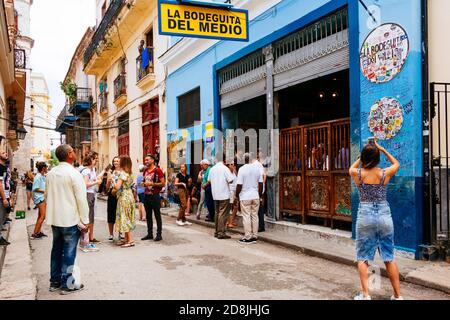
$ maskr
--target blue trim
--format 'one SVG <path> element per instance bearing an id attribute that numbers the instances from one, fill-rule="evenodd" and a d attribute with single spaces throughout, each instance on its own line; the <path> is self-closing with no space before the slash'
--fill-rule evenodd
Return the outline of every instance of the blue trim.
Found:
<path id="1" fill-rule="evenodd" d="M 220 105 L 219 84 L 219 79 L 217 70 L 215 66 L 213 66 L 213 100 L 214 98 L 213 105 L 213 118 L 214 128 L 218 130 L 222 130 L 221 112 Z"/>
<path id="2" fill-rule="evenodd" d="M 311 12 L 297 20 L 267 36 L 251 44 L 227 58 L 215 64 L 216 71 L 217 70 L 221 69 L 246 56 L 253 52 L 266 46 L 312 23 L 347 5 L 347 4 L 355 2 L 351 0 L 334 0 Z"/>
<path id="3" fill-rule="evenodd" d="M 161 4 L 184 5 L 183 3 L 178 3 L 165 0 L 158 0 L 158 21 L 159 33 L 160 35 L 175 36 L 194 38 L 207 39 L 214 39 L 231 41 L 248 42 L 249 40 L 249 32 L 250 34 L 249 25 L 249 19 L 248 10 L 240 9 L 222 9 L 215 6 L 211 6 L 195 4 L 185 4 L 186 6 L 190 6 L 202 8 L 212 8 L 218 10 L 228 11 L 233 12 L 238 12 L 245 13 L 246 17 L 245 22 L 246 20 L 246 37 L 245 39 L 226 37 L 212 36 L 192 35 L 183 33 L 171 32 L 163 32 L 162 29 L 161 8 Z"/>
<path id="4" fill-rule="evenodd" d="M 408 252 L 414 253 L 416 254 L 417 252 L 418 251 L 410 248 L 407 248 L 399 246 L 395 246 L 393 247 L 397 250 Z"/>
<path id="5" fill-rule="evenodd" d="M 350 125 L 351 137 L 352 157 L 351 162 L 355 161 L 361 150 L 360 141 L 361 112 L 360 103 L 360 95 L 361 87 L 360 79 L 359 34 L 359 3 L 356 1 L 349 1 L 348 8 L 349 34 L 350 68 L 349 72 L 350 88 L 350 115 L 351 121 Z M 352 236 L 354 240 L 356 236 L 356 220 L 359 203 L 359 197 L 356 185 L 352 183 Z"/>

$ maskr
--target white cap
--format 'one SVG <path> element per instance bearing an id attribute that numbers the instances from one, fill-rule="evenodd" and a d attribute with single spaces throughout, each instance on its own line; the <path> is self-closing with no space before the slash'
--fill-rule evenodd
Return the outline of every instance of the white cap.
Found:
<path id="1" fill-rule="evenodd" d="M 204 164 L 210 165 L 210 164 L 209 160 L 205 159 L 203 159 L 200 163 L 201 165 Z"/>

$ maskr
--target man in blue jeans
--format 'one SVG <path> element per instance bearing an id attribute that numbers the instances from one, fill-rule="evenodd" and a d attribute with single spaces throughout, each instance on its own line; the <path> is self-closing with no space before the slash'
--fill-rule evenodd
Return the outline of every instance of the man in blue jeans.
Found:
<path id="1" fill-rule="evenodd" d="M 76 154 L 70 145 L 60 145 L 55 152 L 56 156 L 60 162 L 58 166 L 54 168 L 48 173 L 46 181 L 46 200 L 47 204 L 46 213 L 47 224 L 51 225 L 53 234 L 53 242 L 51 254 L 51 268 L 50 291 L 61 290 L 61 294 L 67 294 L 79 291 L 85 287 L 77 282 L 72 275 L 75 265 L 77 243 L 80 237 L 80 232 L 87 232 L 88 228 L 86 226 L 89 222 L 89 209 L 86 196 L 86 186 L 82 176 L 79 171 L 74 168 L 73 164 L 76 159 Z"/>

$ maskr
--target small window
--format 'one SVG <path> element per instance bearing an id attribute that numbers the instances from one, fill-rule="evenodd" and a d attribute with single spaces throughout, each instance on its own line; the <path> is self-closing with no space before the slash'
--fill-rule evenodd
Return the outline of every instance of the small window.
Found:
<path id="1" fill-rule="evenodd" d="M 126 114 L 118 118 L 119 134 L 119 136 L 120 136 L 129 132 L 129 115 L 127 112 Z"/>
<path id="2" fill-rule="evenodd" d="M 179 128 L 185 128 L 193 126 L 196 121 L 201 121 L 200 102 L 200 88 L 197 88 L 183 95 L 178 97 L 178 110 Z"/>

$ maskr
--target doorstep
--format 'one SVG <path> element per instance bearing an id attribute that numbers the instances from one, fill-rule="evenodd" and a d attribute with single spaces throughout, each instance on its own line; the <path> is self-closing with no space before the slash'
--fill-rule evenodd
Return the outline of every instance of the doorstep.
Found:
<path id="1" fill-rule="evenodd" d="M 303 225 L 290 222 L 280 221 L 270 221 L 266 220 L 266 231 L 259 234 L 259 240 L 274 244 L 300 252 L 309 255 L 352 266 L 356 266 L 355 255 L 355 244 L 350 232 L 339 230 L 333 230 L 318 226 Z M 445 262 L 430 263 L 426 261 L 414 260 L 404 256 L 403 252 L 396 252 L 396 261 L 399 267 L 401 280 L 407 282 L 445 292 L 450 294 L 450 264 Z M 185 217 L 189 222 L 208 227 L 215 228 L 214 223 L 204 221 L 204 215 L 202 215 L 202 220 L 197 220 L 195 214 Z M 176 218 L 178 215 L 178 206 L 174 206 L 167 208 L 161 208 L 161 213 Z M 387 273 L 385 267 L 378 254 L 372 266 L 379 268 L 381 274 L 386 277 Z M 244 234 L 241 218 L 239 217 L 238 228 L 228 229 L 229 233 Z"/>

